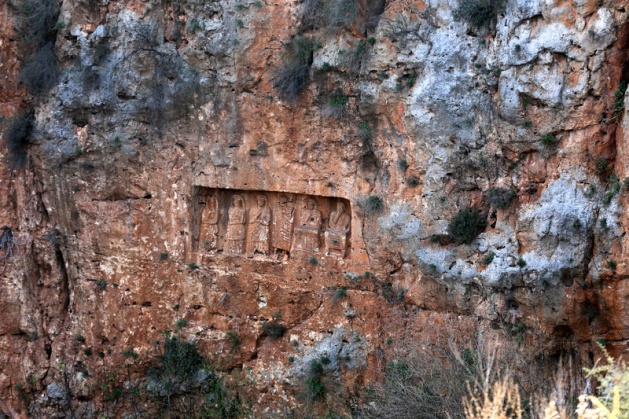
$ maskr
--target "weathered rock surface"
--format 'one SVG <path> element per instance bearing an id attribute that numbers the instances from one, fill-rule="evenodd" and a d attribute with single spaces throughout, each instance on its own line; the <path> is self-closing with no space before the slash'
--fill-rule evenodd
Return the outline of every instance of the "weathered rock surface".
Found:
<path id="1" fill-rule="evenodd" d="M 103 395 L 97 391 L 99 379 L 130 361 L 122 352 L 131 350 L 139 356 L 129 369 L 135 378 L 142 375 L 155 353 L 156 342 L 182 318 L 188 324 L 178 332 L 235 380 L 245 376 L 253 385 L 257 408 L 273 412 L 299 404 L 299 388 L 311 360 L 326 356 L 325 374 L 350 390 L 376 380 L 397 349 L 448 330 L 453 321 L 515 346 L 515 332 L 531 357 L 553 358 L 569 352 L 587 365 L 598 350 L 596 340 L 605 339 L 614 355 L 626 350 L 629 334 L 625 209 L 629 176 L 627 96 L 614 97 L 622 81 L 629 78 L 629 13 L 623 0 L 565 2 L 533 0 L 511 0 L 493 27 L 477 30 L 453 17 L 454 1 L 387 1 L 335 28 L 304 29 L 322 45 L 313 52 L 309 86 L 295 103 L 283 100 L 273 87 L 288 42 L 297 34 L 305 5 L 287 1 L 110 1 L 64 0 L 59 11 L 55 48 L 62 74 L 52 91 L 35 101 L 18 82 L 21 61 L 19 1 L 2 3 L 0 111 L 5 119 L 32 108 L 36 120 L 26 164 L 17 170 L 5 162 L 0 173 L 0 227 L 13 231 L 16 251 L 0 265 L 0 398 L 13 410 L 61 418 L 68 410 L 65 382 L 76 399 L 74 409 L 88 415 L 103 411 Z M 460 208 L 477 207 L 488 217 L 487 228 L 469 244 L 456 244 L 448 237 L 448 223 Z M 295 210 L 289 223 L 290 249 L 274 249 L 281 193 Z M 505 208 L 494 208 L 483 197 L 491 187 L 514 189 L 518 197 Z M 278 340 L 267 335 L 262 325 L 275 319 L 288 329 Z M 244 195 L 244 223 L 238 223 L 233 194 Z M 217 221 L 211 221 L 208 196 L 221 196 Z M 341 201 L 349 221 L 345 229 L 330 227 L 344 219 L 333 215 Z M 227 240 L 236 241 L 242 224 L 244 251 L 228 251 Z M 269 248 L 249 246 L 253 234 Z"/>

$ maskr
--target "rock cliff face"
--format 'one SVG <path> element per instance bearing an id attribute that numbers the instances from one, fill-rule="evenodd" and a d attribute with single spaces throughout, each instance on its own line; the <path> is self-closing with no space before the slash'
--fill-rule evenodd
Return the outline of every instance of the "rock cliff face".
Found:
<path id="1" fill-rule="evenodd" d="M 596 341 L 604 338 L 613 354 L 624 352 L 629 338 L 625 208 L 629 173 L 629 103 L 622 82 L 629 79 L 629 10 L 624 0 L 588 1 L 510 0 L 483 26 L 458 15 L 459 1 L 237 1 L 163 0 L 139 1 L 63 0 L 46 35 L 59 63 L 38 62 L 46 45 L 25 46 L 23 39 L 37 30 L 28 1 L 5 1 L 0 9 L 2 54 L 1 105 L 5 133 L 22 111 L 34 113 L 26 161 L 16 166 L 15 150 L 4 144 L 0 194 L 0 225 L 3 229 L 0 270 L 0 408 L 19 414 L 29 408 L 43 416 L 62 415 L 70 409 L 66 389 L 72 390 L 72 409 L 86 414 L 122 414 L 127 405 L 118 400 L 108 408 L 101 378 L 128 362 L 130 376 L 141 376 L 165 331 L 176 330 L 233 379 L 249 381 L 255 408 L 272 412 L 299 404 L 299 388 L 309 361 L 325 354 L 332 361 L 326 368 L 335 382 L 350 390 L 374 381 L 399 348 L 414 346 L 457 325 L 522 350 L 531 359 L 553 360 L 567 352 L 587 365 L 598 351 Z M 469 243 L 456 242 L 455 215 L 470 206 L 485 221 Z M 33 92 L 33 77 L 23 71 L 57 66 L 59 75 L 48 89 Z M 275 340 L 267 327 L 281 324 L 287 331 Z M 128 381 L 120 370 L 115 383 Z"/>

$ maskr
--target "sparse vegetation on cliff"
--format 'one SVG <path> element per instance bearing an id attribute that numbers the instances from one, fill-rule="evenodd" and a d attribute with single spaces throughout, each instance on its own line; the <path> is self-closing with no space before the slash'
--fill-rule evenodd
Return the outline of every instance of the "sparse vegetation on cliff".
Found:
<path id="1" fill-rule="evenodd" d="M 309 37 L 295 37 L 285 47 L 285 52 L 281 67 L 275 72 L 273 86 L 283 98 L 289 101 L 294 102 L 298 99 L 299 95 L 307 88 L 310 76 L 310 70 L 313 60 L 313 52 L 321 46 L 316 39 Z"/>
<path id="2" fill-rule="evenodd" d="M 403 14 L 389 20 L 385 33 L 393 42 L 399 42 L 404 48 L 408 41 L 419 39 L 419 35 L 420 23 Z"/>
<path id="3" fill-rule="evenodd" d="M 149 370 L 148 376 L 159 384 L 160 390 L 169 395 L 175 394 L 180 390 L 177 388 L 193 377 L 204 365 L 204 360 L 197 350 L 194 344 L 180 340 L 176 337 L 172 337 L 165 340 L 163 350 L 163 354 L 157 357 L 156 361 L 156 365 Z"/>
<path id="4" fill-rule="evenodd" d="M 303 5 L 302 22 L 302 28 L 306 30 L 329 29 L 329 30 L 341 27 L 347 27 L 351 26 L 359 15 L 359 3 L 354 0 L 306 0 Z"/>
<path id="5" fill-rule="evenodd" d="M 494 22 L 500 12 L 504 11 L 506 1 L 502 0 L 459 0 L 457 9 L 454 12 L 455 19 L 465 21 L 475 28 L 479 29 L 488 25 Z"/>
<path id="6" fill-rule="evenodd" d="M 20 76 L 20 80 L 26 87 L 31 95 L 37 98 L 47 93 L 56 83 L 59 75 L 58 62 L 54 52 L 54 47 L 56 39 L 57 26 L 58 2 L 53 0 L 46 1 L 34 0 L 26 0 L 20 3 L 18 13 L 21 19 L 21 24 L 18 30 L 20 37 L 20 47 L 24 54 L 25 59 Z"/>
<path id="7" fill-rule="evenodd" d="M 485 200 L 489 203 L 496 208 L 501 209 L 505 209 L 509 207 L 517 195 L 515 191 L 510 189 L 495 187 L 488 190 L 485 196 Z"/>
<path id="8" fill-rule="evenodd" d="M 131 51 L 117 64 L 116 71 L 123 72 L 128 68 L 134 69 L 135 66 L 144 66 L 148 71 L 143 76 L 138 91 L 140 96 L 135 110 L 139 119 L 147 124 L 161 136 L 165 126 L 169 122 L 187 117 L 195 106 L 204 102 L 207 96 L 205 87 L 197 70 L 189 65 L 185 56 L 165 46 L 157 25 L 150 23 L 138 23 L 131 30 L 133 42 Z M 122 85 L 118 87 L 120 94 L 125 92 L 126 86 Z"/>
<path id="9" fill-rule="evenodd" d="M 47 44 L 27 59 L 22 69 L 20 76 L 20 81 L 24 84 L 31 95 L 38 97 L 42 96 L 50 91 L 56 84 L 59 77 L 58 61 L 54 51 L 54 46 L 51 44 Z"/>
<path id="10" fill-rule="evenodd" d="M 0 271 L 2 274 L 6 268 L 8 260 L 16 254 L 19 250 L 19 246 L 20 244 L 15 237 L 13 230 L 11 228 L 5 227 L 0 235 L 0 264 L 2 264 L 2 268 Z"/>
<path id="11" fill-rule="evenodd" d="M 34 128 L 34 124 L 33 115 L 29 113 L 25 113 L 15 117 L 9 121 L 9 124 L 4 133 L 3 139 L 8 151 L 9 164 L 13 167 L 19 168 L 26 162 L 27 156 L 27 150 L 30 143 L 30 139 Z"/>

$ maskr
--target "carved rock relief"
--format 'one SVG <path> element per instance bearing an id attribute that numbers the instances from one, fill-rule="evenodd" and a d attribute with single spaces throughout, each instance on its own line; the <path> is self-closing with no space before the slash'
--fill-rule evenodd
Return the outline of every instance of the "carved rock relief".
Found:
<path id="1" fill-rule="evenodd" d="M 277 192 L 249 191 L 196 187 L 193 196 L 193 251 L 205 253 L 221 253 L 229 255 L 241 255 L 245 257 L 262 257 L 275 258 L 299 255 L 312 256 L 323 254 L 344 258 L 350 243 L 351 214 L 349 201 L 344 199 Z"/>

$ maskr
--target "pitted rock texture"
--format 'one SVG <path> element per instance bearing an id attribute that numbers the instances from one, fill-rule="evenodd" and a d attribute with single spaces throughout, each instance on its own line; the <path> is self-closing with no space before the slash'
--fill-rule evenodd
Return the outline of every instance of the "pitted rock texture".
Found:
<path id="1" fill-rule="evenodd" d="M 455 0 L 358 2 L 357 15 L 331 27 L 303 24 L 306 3 L 287 1 L 145 1 L 63 0 L 60 5 L 54 50 L 59 62 L 60 78 L 50 92 L 35 101 L 20 84 L 20 0 L 2 4 L 0 110 L 6 119 L 30 109 L 36 119 L 25 165 L 17 169 L 5 162 L 0 177 L 0 228 L 11 228 L 20 250 L 7 259 L 0 285 L 0 397 L 16 415 L 29 409 L 49 418 L 75 412 L 123 415 L 129 404 L 106 405 L 96 383 L 109 369 L 130 362 L 123 352 L 140 355 L 128 370 L 133 378 L 142 377 L 155 353 L 155 343 L 182 318 L 188 325 L 177 330 L 229 377 L 251 383 L 251 398 L 258 412 L 272 413 L 302 403 L 298 393 L 309 361 L 327 355 L 326 376 L 344 389 L 356 389 L 382 377 L 383 368 L 401 348 L 447 332 L 453 322 L 515 347 L 515 335 L 527 357 L 550 359 L 569 352 L 586 365 L 598 350 L 595 342 L 604 337 L 612 354 L 624 352 L 629 338 L 625 209 L 629 175 L 627 95 L 614 95 L 629 76 L 629 14 L 624 0 L 563 2 L 535 0 L 510 0 L 492 25 L 479 29 L 454 18 Z M 322 225 L 336 202 L 345 202 L 351 220 L 347 256 L 263 257 L 203 251 L 198 191 L 205 188 L 254 194 L 312 196 L 325 204 Z M 286 101 L 274 87 L 278 69 L 289 64 L 286 46 L 297 35 L 315 38 L 317 45 L 308 61 L 309 82 L 296 102 Z M 465 207 L 479 208 L 488 226 L 469 244 L 456 244 L 448 235 L 448 222 Z M 492 186 L 513 190 L 518 195 L 507 208 L 494 208 L 485 198 Z M 277 340 L 267 335 L 263 324 L 278 320 L 288 331 Z M 66 382 L 76 399 L 68 404 Z"/>

